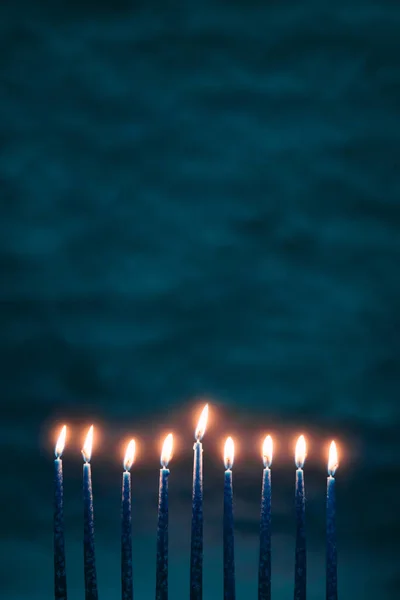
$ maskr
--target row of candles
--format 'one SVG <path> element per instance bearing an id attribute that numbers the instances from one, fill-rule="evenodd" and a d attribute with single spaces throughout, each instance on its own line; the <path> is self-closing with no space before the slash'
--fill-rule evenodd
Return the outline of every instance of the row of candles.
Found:
<path id="1" fill-rule="evenodd" d="M 206 428 L 208 416 L 208 404 L 201 414 L 195 433 L 193 480 L 190 568 L 190 600 L 202 600 L 203 562 L 203 474 L 202 441 Z M 271 468 L 273 452 L 273 439 L 268 435 L 264 440 L 262 454 L 264 467 L 262 482 L 258 582 L 258 600 L 271 600 Z M 168 467 L 173 451 L 173 436 L 170 432 L 165 439 L 162 448 L 160 462 L 156 572 L 156 600 L 168 600 L 168 477 L 170 472 Z M 93 500 L 90 463 L 93 438 L 93 425 L 87 434 L 82 451 L 83 461 L 84 531 L 84 562 L 85 600 L 98 600 L 98 594 L 95 555 Z M 230 436 L 225 442 L 224 455 L 225 476 L 224 487 L 223 537 L 223 566 L 224 600 L 235 600 L 235 568 L 232 470 L 234 459 L 234 442 Z M 295 497 L 296 523 L 294 600 L 306 600 L 306 575 L 305 492 L 303 468 L 306 456 L 306 441 L 302 434 L 297 441 L 295 454 L 296 472 Z M 66 440 L 66 426 L 63 426 L 55 447 L 54 571 L 55 575 L 55 600 L 67 600 L 63 508 L 63 483 L 62 456 Z M 128 444 L 123 464 L 124 468 L 122 484 L 121 533 L 121 580 L 122 600 L 133 600 L 131 489 L 131 477 L 130 470 L 135 458 L 135 442 L 133 438 Z M 337 572 L 335 486 L 335 473 L 338 466 L 338 458 L 336 444 L 332 442 L 329 450 L 326 515 L 326 600 L 337 600 Z"/>

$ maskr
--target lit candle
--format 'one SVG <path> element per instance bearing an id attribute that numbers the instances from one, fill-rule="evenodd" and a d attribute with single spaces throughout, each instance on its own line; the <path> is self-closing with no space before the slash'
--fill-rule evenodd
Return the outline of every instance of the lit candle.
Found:
<path id="1" fill-rule="evenodd" d="M 208 416 L 208 405 L 207 403 L 201 414 L 195 433 L 194 456 L 193 479 L 192 504 L 191 550 L 190 563 L 190 600 L 202 600 L 202 583 L 203 575 L 202 571 L 203 555 L 203 472 L 202 445 L 201 440 L 205 432 Z"/>
<path id="2" fill-rule="evenodd" d="M 224 455 L 225 474 L 224 487 L 224 504 L 223 527 L 223 551 L 224 573 L 224 600 L 235 600 L 235 572 L 234 549 L 233 503 L 232 469 L 234 458 L 234 444 L 232 438 L 228 437 L 225 444 Z"/>
<path id="3" fill-rule="evenodd" d="M 329 452 L 327 488 L 327 503 L 326 507 L 327 511 L 327 529 L 326 582 L 326 600 L 337 600 L 337 558 L 336 535 L 336 505 L 335 482 L 335 473 L 338 467 L 338 456 L 336 444 L 332 441 Z"/>
<path id="4" fill-rule="evenodd" d="M 122 485 L 122 495 L 121 518 L 122 523 L 121 538 L 121 576 L 122 600 L 133 600 L 133 584 L 132 561 L 132 523 L 131 500 L 131 478 L 130 469 L 134 461 L 135 455 L 135 440 L 132 439 L 128 444 L 123 464 L 124 469 Z"/>
<path id="5" fill-rule="evenodd" d="M 167 466 L 172 456 L 173 442 L 173 437 L 170 433 L 166 438 L 163 445 L 160 461 L 162 468 L 160 469 L 159 490 L 158 518 L 157 537 L 156 584 L 156 600 L 168 600 L 168 477 L 170 472 Z"/>
<path id="6" fill-rule="evenodd" d="M 295 456 L 295 462 L 297 467 L 296 476 L 295 506 L 296 508 L 296 538 L 295 561 L 295 581 L 294 600 L 306 600 L 306 546 L 305 523 L 305 498 L 304 475 L 303 468 L 306 456 L 306 444 L 304 436 L 302 434 L 297 441 Z"/>
<path id="7" fill-rule="evenodd" d="M 66 578 L 65 555 L 64 525 L 63 506 L 63 481 L 62 454 L 65 446 L 66 434 L 66 428 L 65 424 L 62 428 L 55 447 L 55 493 L 54 516 L 54 590 L 55 600 L 66 600 L 67 596 Z"/>
<path id="8" fill-rule="evenodd" d="M 272 437 L 269 434 L 265 439 L 263 445 L 263 460 L 264 466 L 262 488 L 260 527 L 259 575 L 258 586 L 258 600 L 271 600 L 271 471 L 270 467 L 272 463 L 273 447 Z"/>
<path id="9" fill-rule="evenodd" d="M 93 424 L 88 431 L 82 451 L 82 455 L 84 460 L 83 471 L 83 486 L 84 508 L 84 567 L 85 589 L 85 600 L 98 600 L 97 577 L 95 559 L 94 527 L 93 500 L 90 462 L 92 450 L 93 436 Z"/>

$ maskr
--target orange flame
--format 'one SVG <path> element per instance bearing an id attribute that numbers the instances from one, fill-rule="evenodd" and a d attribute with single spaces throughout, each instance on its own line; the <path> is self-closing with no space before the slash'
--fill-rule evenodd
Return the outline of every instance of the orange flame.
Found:
<path id="1" fill-rule="evenodd" d="M 337 447 L 335 441 L 332 441 L 330 447 L 329 451 L 328 470 L 329 475 L 333 477 L 339 465 L 338 458 L 338 454 Z"/>
<path id="2" fill-rule="evenodd" d="M 55 456 L 59 459 L 62 455 L 65 447 L 66 435 L 66 426 L 65 424 L 62 428 L 57 441 L 55 448 Z"/>
<path id="3" fill-rule="evenodd" d="M 224 461 L 225 469 L 228 470 L 232 469 L 233 464 L 234 460 L 234 443 L 232 438 L 228 437 L 225 443 L 224 452 Z"/>
<path id="4" fill-rule="evenodd" d="M 267 435 L 263 443 L 263 448 L 262 452 L 264 467 L 270 467 L 272 463 L 273 451 L 273 441 L 271 436 Z"/>
<path id="5" fill-rule="evenodd" d="M 303 434 L 298 439 L 296 446 L 295 457 L 295 461 L 296 465 L 299 469 L 303 468 L 306 456 L 306 442 Z"/>
<path id="6" fill-rule="evenodd" d="M 127 447 L 123 464 L 125 471 L 129 471 L 130 470 L 135 458 L 136 444 L 134 439 L 131 439 Z"/>
<path id="7" fill-rule="evenodd" d="M 173 437 L 172 433 L 171 433 L 166 436 L 163 445 L 160 459 L 161 465 L 161 466 L 165 468 L 169 465 L 168 464 L 172 457 L 173 447 Z"/>
<path id="8" fill-rule="evenodd" d="M 84 460 L 86 463 L 90 462 L 92 452 L 93 438 L 93 426 L 92 424 L 88 431 L 84 444 L 82 451 L 82 455 Z"/>
<path id="9" fill-rule="evenodd" d="M 199 419 L 197 427 L 195 431 L 195 439 L 200 442 L 204 435 L 206 429 L 208 418 L 209 408 L 208 404 L 206 404 L 203 409 Z"/>

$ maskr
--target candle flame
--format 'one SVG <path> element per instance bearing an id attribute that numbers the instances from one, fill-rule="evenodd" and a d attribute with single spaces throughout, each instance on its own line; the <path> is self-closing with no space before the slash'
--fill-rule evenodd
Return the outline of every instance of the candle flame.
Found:
<path id="1" fill-rule="evenodd" d="M 55 448 L 55 456 L 59 459 L 62 455 L 65 447 L 66 435 L 66 426 L 65 424 L 62 428 L 57 441 Z"/>
<path id="2" fill-rule="evenodd" d="M 234 460 L 234 443 L 232 438 L 228 437 L 225 443 L 224 452 L 224 461 L 225 469 L 228 470 L 232 469 L 233 464 Z"/>
<path id="3" fill-rule="evenodd" d="M 123 464 L 125 471 L 129 471 L 134 461 L 135 457 L 136 444 L 134 439 L 131 439 L 127 447 Z"/>
<path id="4" fill-rule="evenodd" d="M 171 433 L 166 436 L 163 445 L 160 459 L 161 465 L 161 466 L 165 468 L 169 465 L 168 464 L 172 457 L 173 445 L 173 437 L 172 433 Z"/>
<path id="5" fill-rule="evenodd" d="M 273 451 L 273 443 L 271 435 L 267 435 L 263 443 L 263 449 L 262 451 L 264 467 L 270 467 L 272 463 Z"/>
<path id="6" fill-rule="evenodd" d="M 195 431 L 195 439 L 200 442 L 204 435 L 206 429 L 208 418 L 209 408 L 208 404 L 206 404 L 203 409 L 199 419 L 197 427 Z"/>
<path id="7" fill-rule="evenodd" d="M 332 441 L 330 447 L 329 451 L 328 470 L 329 475 L 333 477 L 339 465 L 337 447 L 335 441 Z"/>
<path id="8" fill-rule="evenodd" d="M 82 450 L 82 455 L 85 462 L 86 463 L 90 462 L 92 452 L 93 438 L 93 426 L 92 424 L 88 431 Z"/>
<path id="9" fill-rule="evenodd" d="M 303 468 L 306 456 L 306 442 L 303 434 L 298 439 L 296 446 L 295 457 L 295 461 L 296 465 L 299 469 Z"/>

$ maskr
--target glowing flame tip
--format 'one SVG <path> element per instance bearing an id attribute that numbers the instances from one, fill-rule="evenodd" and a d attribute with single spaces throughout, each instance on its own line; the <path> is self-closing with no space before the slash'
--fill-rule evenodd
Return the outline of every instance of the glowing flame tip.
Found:
<path id="1" fill-rule="evenodd" d="M 271 436 L 267 435 L 263 443 L 263 448 L 262 452 L 264 467 L 270 467 L 272 463 L 273 451 L 273 441 Z"/>
<path id="2" fill-rule="evenodd" d="M 328 470 L 328 474 L 333 477 L 339 465 L 337 447 L 335 441 L 332 441 L 330 447 L 329 451 Z"/>
<path id="3" fill-rule="evenodd" d="M 55 446 L 55 456 L 59 459 L 62 455 L 65 447 L 66 435 L 66 426 L 65 424 L 62 428 Z"/>
<path id="4" fill-rule="evenodd" d="M 298 439 L 296 446 L 295 457 L 295 461 L 296 465 L 299 469 L 303 468 L 306 456 L 306 443 L 304 435 L 301 435 Z"/>
<path id="5" fill-rule="evenodd" d="M 172 433 L 171 433 L 166 436 L 163 445 L 160 460 L 161 466 L 165 468 L 169 465 L 168 464 L 172 457 L 173 447 L 173 437 Z"/>
<path id="6" fill-rule="evenodd" d="M 92 424 L 88 431 L 82 450 L 82 455 L 85 462 L 90 462 L 92 452 L 93 438 L 93 426 Z"/>
<path id="7" fill-rule="evenodd" d="M 198 422 L 197 427 L 195 431 L 195 439 L 200 442 L 204 435 L 206 429 L 208 418 L 209 408 L 209 406 L 210 405 L 206 404 L 203 409 Z"/>
<path id="8" fill-rule="evenodd" d="M 232 438 L 228 437 L 226 440 L 224 450 L 224 461 L 225 469 L 228 470 L 232 469 L 233 464 L 234 460 L 234 443 Z"/>
<path id="9" fill-rule="evenodd" d="M 134 461 L 135 457 L 136 444 L 134 439 L 131 439 L 127 447 L 123 464 L 125 471 L 129 471 Z"/>

